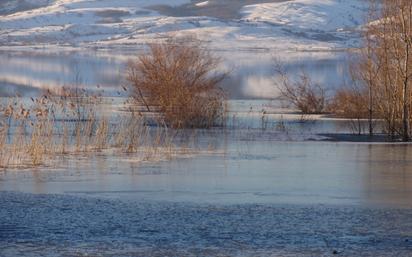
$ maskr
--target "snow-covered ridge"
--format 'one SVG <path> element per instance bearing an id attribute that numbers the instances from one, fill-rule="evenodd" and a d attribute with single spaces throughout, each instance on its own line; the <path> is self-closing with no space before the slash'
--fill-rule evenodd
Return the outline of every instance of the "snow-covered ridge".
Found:
<path id="1" fill-rule="evenodd" d="M 367 1 L 351 0 L 297 0 L 288 2 L 246 6 L 243 10 L 245 19 L 261 22 L 263 21 L 276 23 L 290 28 L 304 30 L 321 31 L 336 32 L 340 30 L 350 29 L 354 29 L 363 24 L 364 19 L 364 15 L 368 8 Z"/>
<path id="2" fill-rule="evenodd" d="M 245 1 L 247 3 L 258 3 L 241 8 L 241 19 L 220 19 L 202 16 L 192 17 L 173 17 L 153 11 L 149 6 L 162 5 L 173 5 L 178 9 L 180 5 L 186 4 L 184 8 L 209 8 L 214 5 L 229 5 L 225 8 L 230 8 L 232 1 L 212 0 L 207 1 L 173 0 L 60 0 L 53 1 L 46 0 L 24 0 L 44 4 L 34 9 L 18 11 L 12 14 L 0 16 L 0 46 L 20 46 L 41 44 L 97 46 L 122 46 L 142 43 L 172 34 L 194 34 L 220 48 L 267 48 L 312 50 L 340 48 L 357 44 L 359 38 L 356 30 L 361 25 L 366 8 L 364 0 L 295 0 L 275 2 L 262 0 Z M 7 2 L 17 4 L 12 0 Z"/>

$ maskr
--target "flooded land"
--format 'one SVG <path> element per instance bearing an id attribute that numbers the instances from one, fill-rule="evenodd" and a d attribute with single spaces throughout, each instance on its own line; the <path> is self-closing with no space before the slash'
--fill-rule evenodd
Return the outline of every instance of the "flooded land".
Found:
<path id="1" fill-rule="evenodd" d="M 346 142 L 338 140 L 330 135 L 353 135 L 350 121 L 325 117 L 311 116 L 305 118 L 269 96 L 277 94 L 270 68 L 271 58 L 261 54 L 263 62 L 249 60 L 250 53 L 244 53 L 231 76 L 224 85 L 230 94 L 227 127 L 208 130 L 195 130 L 182 137 L 188 140 L 187 149 L 170 157 L 145 160 L 128 153 L 113 154 L 109 151 L 51 156 L 49 165 L 0 171 L 0 253 L 4 256 L 276 256 L 395 256 L 407 256 L 412 250 L 412 225 L 410 219 L 412 204 L 412 146 L 408 144 L 388 143 Z M 92 55 L 79 52 L 59 53 L 25 52 L 1 53 L 0 62 L 9 64 L 0 71 L 2 96 L 13 99 L 18 91 L 25 98 L 39 96 L 48 85 L 57 88 L 78 83 L 92 91 L 104 90 L 105 97 L 114 99 L 109 109 L 119 111 L 126 92 L 120 92 L 118 85 L 126 83 L 120 74 L 129 58 L 124 54 L 109 54 L 103 51 Z M 305 66 L 318 79 L 334 88 L 346 73 L 343 56 L 338 53 L 332 58 L 313 58 L 308 54 L 291 60 L 290 68 L 298 71 Z M 229 57 L 225 65 L 235 67 Z"/>
<path id="2" fill-rule="evenodd" d="M 63 1 L 0 0 L 0 256 L 138 256 L 145 257 L 184 256 L 277 256 L 412 256 L 412 143 L 389 137 L 386 133 L 384 119 L 373 119 L 374 136 L 368 136 L 368 119 L 344 118 L 328 111 L 305 115 L 283 97 L 277 82 L 283 78 L 274 71 L 280 62 L 289 75 L 288 79 L 298 81 L 305 75 L 324 88 L 325 103 L 332 101 L 335 92 L 351 83 L 351 64 L 362 40 L 363 17 L 366 13 L 365 2 L 360 0 L 267 0 L 151 1 L 139 0 Z M 151 46 L 174 37 L 191 38 L 219 60 L 217 70 L 227 75 L 220 84 L 224 97 L 222 122 L 201 128 L 172 126 L 160 118 L 161 106 L 138 103 L 127 72 L 131 62 L 149 51 Z"/>
<path id="3" fill-rule="evenodd" d="M 0 250 L 4 256 L 82 256 L 86 255 L 109 256 L 256 256 L 331 256 L 337 254 L 344 256 L 408 256 L 412 248 L 410 236 L 412 232 L 411 215 L 411 147 L 406 145 L 308 142 L 284 142 L 263 140 L 258 132 L 257 138 L 220 140 L 215 151 L 154 163 L 136 163 L 132 156 L 114 157 L 97 155 L 89 158 L 69 157 L 62 161 L 63 167 L 5 171 L 0 174 L 1 200 Z"/>
<path id="4" fill-rule="evenodd" d="M 329 256 L 337 254 L 341 256 L 408 256 L 412 248 L 411 241 L 412 225 L 410 219 L 412 204 L 411 194 L 412 172 L 412 148 L 409 144 L 387 143 L 331 142 L 327 136 L 318 135 L 317 131 L 351 133 L 348 127 L 336 120 L 298 121 L 299 115 L 288 114 L 288 119 L 282 121 L 280 114 L 272 114 L 265 128 L 261 127 L 260 108 L 275 108 L 266 100 L 232 100 L 231 104 L 237 111 L 231 111 L 237 118 L 225 128 L 191 131 L 182 137 L 186 149 L 166 158 L 142 159 L 133 153 L 114 153 L 107 151 L 50 156 L 52 161 L 45 166 L 0 170 L 0 252 L 5 256 L 83 256 L 87 255 L 108 256 Z M 259 111 L 249 111 L 250 106 Z"/>

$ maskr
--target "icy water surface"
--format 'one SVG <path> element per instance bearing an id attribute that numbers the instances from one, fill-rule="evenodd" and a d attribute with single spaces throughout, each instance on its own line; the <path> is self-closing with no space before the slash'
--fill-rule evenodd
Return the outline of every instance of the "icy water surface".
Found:
<path id="1" fill-rule="evenodd" d="M 217 205 L 185 203 L 115 201 L 111 200 L 57 195 L 35 195 L 16 193 L 0 193 L 0 255 L 5 256 L 337 256 L 409 256 L 412 249 L 411 237 L 412 227 L 410 219 L 412 211 L 404 209 L 377 209 L 355 208 L 350 206 L 270 205 L 245 204 L 241 205 Z"/>
<path id="2" fill-rule="evenodd" d="M 115 159 L 105 156 L 97 156 L 75 163 L 69 162 L 60 169 L 43 169 L 2 172 L 0 178 L 0 256 L 334 256 L 410 256 L 412 249 L 412 171 L 412 148 L 407 145 L 393 145 L 313 142 L 284 142 L 263 137 L 258 133 L 249 133 L 231 139 L 215 142 L 216 151 L 158 163 L 137 163 L 127 156 Z"/>
<path id="3" fill-rule="evenodd" d="M 76 162 L 63 160 L 61 168 L 27 170 L 19 172 L 8 171 L 0 173 L 0 187 L 2 191 L 20 191 L 30 193 L 51 193 L 157 201 L 233 204 L 258 203 L 331 204 L 347 204 L 363 206 L 391 206 L 408 208 L 412 206 L 412 147 L 408 145 L 367 144 L 347 143 L 279 141 L 289 139 L 284 135 L 263 136 L 259 133 L 241 131 L 242 135 L 226 139 L 221 135 L 211 135 L 218 138 L 214 141 L 208 140 L 215 150 L 208 151 L 156 163 L 139 163 L 134 161 L 132 156 L 111 157 L 104 154 L 82 159 Z"/>
<path id="4" fill-rule="evenodd" d="M 229 90 L 231 101 L 228 128 L 208 131 L 197 131 L 193 149 L 179 158 L 155 162 L 137 162 L 132 155 L 113 155 L 105 153 L 58 157 L 59 165 L 32 169 L 0 171 L 0 256 L 333 256 L 410 256 L 412 249 L 412 145 L 404 144 L 324 142 L 318 133 L 349 133 L 347 122 L 328 119 L 302 122 L 297 115 L 279 112 L 277 104 L 264 100 L 232 100 L 245 98 L 260 99 L 276 96 L 271 73 L 272 56 L 260 51 L 253 53 L 242 53 L 227 59 L 224 66 L 233 70 L 230 80 L 226 81 L 225 88 Z M 65 85 L 79 84 L 91 89 L 99 85 L 109 97 L 117 95 L 118 88 L 124 81 L 121 72 L 130 55 L 101 51 L 92 53 L 68 52 L 63 53 L 25 52 L 0 53 L 0 95 L 38 95 L 43 88 L 58 88 Z M 343 54 L 320 56 L 303 53 L 290 56 L 288 67 L 296 74 L 304 64 L 311 74 L 330 88 L 339 86 L 346 71 Z"/>

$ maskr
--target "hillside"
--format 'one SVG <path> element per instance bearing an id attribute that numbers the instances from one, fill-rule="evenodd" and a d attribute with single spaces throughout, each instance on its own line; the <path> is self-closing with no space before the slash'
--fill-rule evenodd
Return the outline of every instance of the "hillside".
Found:
<path id="1" fill-rule="evenodd" d="M 26 0 L 22 1 L 0 1 L 0 35 L 0 47 L 27 46 L 46 44 L 58 46 L 67 45 L 79 47 L 120 47 L 140 44 L 150 40 L 162 38 L 168 35 L 177 35 L 194 34 L 203 40 L 211 42 L 213 47 L 221 49 L 258 49 L 263 48 L 305 50 L 328 50 L 357 45 L 359 41 L 359 31 L 366 9 L 365 1 L 359 0 L 293 0 L 289 1 L 263 0 L 229 0 L 225 1 L 213 0 L 206 1 L 168 0 L 55 0 Z"/>

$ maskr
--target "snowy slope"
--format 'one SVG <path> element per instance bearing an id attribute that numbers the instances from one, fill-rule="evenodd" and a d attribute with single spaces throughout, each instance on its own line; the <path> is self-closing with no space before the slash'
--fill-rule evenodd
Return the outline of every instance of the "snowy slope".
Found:
<path id="1" fill-rule="evenodd" d="M 248 6 L 244 8 L 243 13 L 246 19 L 252 20 L 258 22 L 271 22 L 296 30 L 303 30 L 336 32 L 340 30 L 353 29 L 361 25 L 363 21 L 364 15 L 367 8 L 366 1 L 350 0 L 297 0 L 282 3 L 262 4 Z"/>
<path id="2" fill-rule="evenodd" d="M 46 6 L 52 3 L 54 1 L 52 0 L 3 0 L 1 1 L 0 2 L 0 15 L 5 15 L 26 10 L 35 9 L 41 7 Z"/>
<path id="3" fill-rule="evenodd" d="M 337 46 L 352 46 L 358 44 L 359 32 L 364 22 L 364 18 L 368 8 L 367 1 L 351 0 L 295 0 L 281 3 L 273 3 L 252 5 L 244 7 L 242 11 L 244 21 L 253 22 L 260 24 L 270 24 L 274 26 L 278 26 L 282 31 L 301 39 L 309 39 L 321 42 L 335 42 Z"/>
<path id="4" fill-rule="evenodd" d="M 90 47 L 101 46 L 109 47 L 118 46 L 128 46 L 146 42 L 150 40 L 161 38 L 167 35 L 194 34 L 200 38 L 210 42 L 214 47 L 224 49 L 228 48 L 255 49 L 267 48 L 313 50 L 325 50 L 356 45 L 359 39 L 358 30 L 366 9 L 364 0 L 296 0 L 274 3 L 270 1 L 244 1 L 258 4 L 246 6 L 240 9 L 241 19 L 223 19 L 201 16 L 186 16 L 174 17 L 154 11 L 150 6 L 165 5 L 175 6 L 175 10 L 178 14 L 179 8 L 209 8 L 214 5 L 225 5 L 226 9 L 231 8 L 233 1 L 220 1 L 216 0 L 204 1 L 176 0 L 57 0 L 45 6 L 33 9 L 0 16 L 0 46 L 6 47 L 13 46 L 26 46 L 42 44 L 66 45 Z"/>

